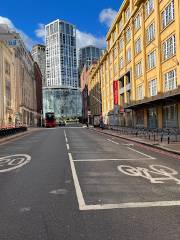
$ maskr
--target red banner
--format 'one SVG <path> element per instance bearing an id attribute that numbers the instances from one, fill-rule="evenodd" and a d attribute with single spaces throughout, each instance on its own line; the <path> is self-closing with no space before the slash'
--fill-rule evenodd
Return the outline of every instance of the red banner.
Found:
<path id="1" fill-rule="evenodd" d="M 114 101 L 114 105 L 118 105 L 118 81 L 117 80 L 113 82 L 113 87 Z"/>

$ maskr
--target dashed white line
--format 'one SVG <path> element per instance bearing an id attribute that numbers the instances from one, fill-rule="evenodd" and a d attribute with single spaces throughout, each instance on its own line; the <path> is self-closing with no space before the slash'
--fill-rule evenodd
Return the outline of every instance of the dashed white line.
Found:
<path id="1" fill-rule="evenodd" d="M 68 143 L 67 134 L 66 136 L 66 131 L 64 130 L 65 139 L 66 143 Z"/>
<path id="2" fill-rule="evenodd" d="M 73 178 L 74 182 L 74 184 L 75 188 L 78 201 L 80 211 L 81 210 L 83 210 L 83 209 L 86 205 L 84 199 L 81 189 L 78 178 L 75 167 L 74 162 L 72 156 L 72 154 L 70 153 L 68 153 L 69 157 L 70 164 Z"/>
<path id="3" fill-rule="evenodd" d="M 119 143 L 114 141 L 110 139 L 108 139 L 106 140 L 115 144 L 119 145 Z"/>
<path id="4" fill-rule="evenodd" d="M 137 150 L 130 147 L 127 148 L 142 155 L 147 157 L 151 159 L 155 159 L 155 158 L 151 156 Z"/>
<path id="5" fill-rule="evenodd" d="M 67 150 L 69 150 L 70 149 L 69 144 L 66 144 Z"/>

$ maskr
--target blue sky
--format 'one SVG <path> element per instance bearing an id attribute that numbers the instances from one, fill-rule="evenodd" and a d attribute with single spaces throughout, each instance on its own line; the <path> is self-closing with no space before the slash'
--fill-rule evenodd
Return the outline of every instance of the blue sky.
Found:
<path id="1" fill-rule="evenodd" d="M 67 0 L 63 1 L 51 0 L 52 1 L 32 0 L 27 1 L 19 0 L 18 1 L 12 0 L 7 1 L 2 1 L 0 5 L 0 23 L 7 23 L 10 27 L 14 28 L 21 33 L 25 41 L 29 48 L 35 43 L 42 43 L 43 39 L 43 29 L 44 25 L 58 18 L 65 20 L 72 23 L 76 25 L 77 29 L 77 36 L 78 46 L 81 47 L 87 43 L 90 44 L 94 44 L 100 47 L 103 47 L 105 42 L 105 36 L 108 30 L 109 25 L 114 18 L 117 10 L 118 11 L 121 4 L 121 0 L 118 1 L 116 0 Z"/>

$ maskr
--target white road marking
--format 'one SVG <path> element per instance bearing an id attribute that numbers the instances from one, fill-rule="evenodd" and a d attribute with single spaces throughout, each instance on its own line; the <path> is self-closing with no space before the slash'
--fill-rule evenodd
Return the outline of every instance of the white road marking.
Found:
<path id="1" fill-rule="evenodd" d="M 133 161 L 148 160 L 152 160 L 149 158 L 140 158 L 128 159 L 124 158 L 126 159 L 77 159 L 72 161 L 77 162 L 96 162 L 111 161 Z"/>
<path id="2" fill-rule="evenodd" d="M 69 192 L 65 189 L 56 189 L 58 190 L 54 190 L 50 192 L 50 194 L 59 195 L 64 195 L 68 193 Z"/>
<path id="3" fill-rule="evenodd" d="M 8 172 L 14 170 L 23 166 L 27 164 L 31 161 L 31 156 L 30 156 L 26 154 L 17 154 L 15 155 L 11 155 L 3 157 L 0 158 L 0 173 Z"/>
<path id="4" fill-rule="evenodd" d="M 66 143 L 68 143 L 67 134 L 66 136 L 66 131 L 64 130 L 65 139 Z"/>
<path id="5" fill-rule="evenodd" d="M 71 127 L 65 126 L 67 127 L 60 127 L 63 129 L 83 129 L 83 127 Z"/>
<path id="6" fill-rule="evenodd" d="M 119 143 L 114 141 L 110 139 L 107 139 L 108 141 L 113 143 L 119 145 Z"/>
<path id="7" fill-rule="evenodd" d="M 69 144 L 66 144 L 67 150 L 69 150 L 70 149 Z"/>
<path id="8" fill-rule="evenodd" d="M 78 178 L 75 167 L 74 162 L 72 156 L 72 154 L 70 153 L 68 153 L 69 157 L 70 164 L 73 178 L 74 182 L 74 184 L 75 188 L 78 201 L 80 211 L 81 210 L 84 210 L 82 209 L 86 206 L 85 202 L 81 189 Z"/>
<path id="9" fill-rule="evenodd" d="M 176 206 L 180 206 L 180 201 L 158 201 L 154 202 L 131 202 L 127 203 L 113 204 L 106 204 L 98 205 L 100 204 L 94 205 L 86 205 L 80 210 L 99 210 L 116 209 L 121 209 L 136 208 L 140 208 L 157 207 L 161 207 Z"/>
<path id="10" fill-rule="evenodd" d="M 23 207 L 25 208 L 21 208 L 20 211 L 20 212 L 24 213 L 22 212 L 27 212 L 31 211 L 31 207 Z"/>
<path id="11" fill-rule="evenodd" d="M 153 184 L 166 183 L 163 181 L 174 180 L 176 184 L 180 184 L 180 179 L 177 178 L 173 175 L 177 175 L 178 173 L 177 171 L 166 166 L 160 165 L 149 165 L 149 170 L 148 168 L 140 167 L 136 167 L 125 165 L 120 165 L 117 167 L 120 172 L 129 176 L 136 177 L 141 177 L 147 179 Z"/>
<path id="12" fill-rule="evenodd" d="M 127 148 L 142 155 L 147 157 L 151 159 L 155 159 L 155 158 L 151 156 L 137 150 L 130 147 Z"/>
<path id="13" fill-rule="evenodd" d="M 135 145 L 132 143 L 129 143 L 125 144 L 121 144 L 125 146 L 130 146 L 128 147 L 133 146 Z"/>

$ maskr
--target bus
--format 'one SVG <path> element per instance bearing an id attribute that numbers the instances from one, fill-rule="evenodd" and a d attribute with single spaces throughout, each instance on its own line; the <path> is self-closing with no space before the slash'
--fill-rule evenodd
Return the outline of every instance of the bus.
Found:
<path id="1" fill-rule="evenodd" d="M 56 121 L 54 112 L 47 112 L 45 115 L 45 127 L 48 127 L 46 128 L 51 127 L 56 127 Z"/>

